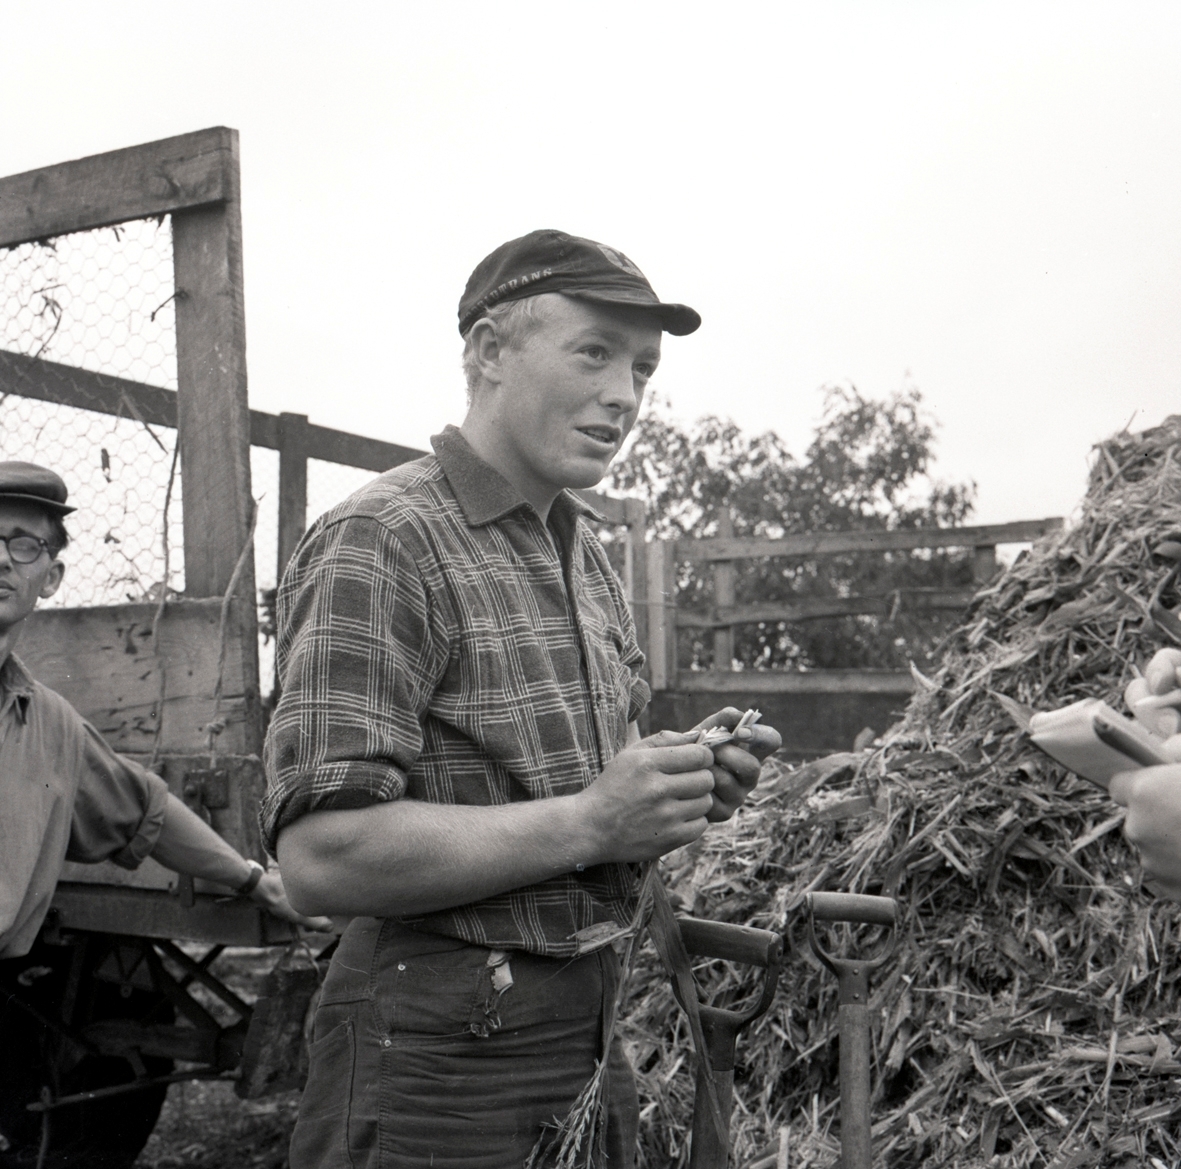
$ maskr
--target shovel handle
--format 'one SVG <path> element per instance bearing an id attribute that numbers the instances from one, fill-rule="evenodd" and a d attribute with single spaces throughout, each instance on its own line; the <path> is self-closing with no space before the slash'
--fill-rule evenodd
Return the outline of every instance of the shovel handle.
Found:
<path id="1" fill-rule="evenodd" d="M 813 892 L 806 895 L 809 938 L 813 951 L 839 979 L 840 1111 L 841 1169 L 872 1169 L 872 1132 L 870 1120 L 870 1087 L 871 1049 L 868 1008 L 869 992 L 868 975 L 893 952 L 896 938 L 897 905 L 892 898 L 858 894 Z M 832 957 L 819 945 L 814 928 L 814 920 L 888 926 L 890 930 L 886 948 L 871 960 Z"/>
<path id="2" fill-rule="evenodd" d="M 860 894 L 825 892 L 807 893 L 806 902 L 812 916 L 817 920 L 893 926 L 896 922 L 896 903 L 892 898 Z"/>
<path id="3" fill-rule="evenodd" d="M 688 953 L 696 956 L 733 961 L 765 968 L 777 964 L 782 955 L 783 939 L 779 933 L 735 924 L 684 917 L 677 918 L 683 942 Z"/>

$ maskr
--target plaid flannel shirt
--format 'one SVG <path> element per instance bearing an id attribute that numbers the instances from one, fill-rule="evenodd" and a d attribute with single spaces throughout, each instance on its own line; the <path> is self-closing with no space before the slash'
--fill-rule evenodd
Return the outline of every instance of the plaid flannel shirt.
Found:
<path id="1" fill-rule="evenodd" d="M 291 559 L 279 592 L 277 661 L 282 690 L 265 745 L 269 788 L 260 814 L 264 838 L 272 853 L 281 828 L 313 810 L 355 808 L 404 797 L 430 802 L 487 806 L 575 793 L 590 784 L 625 743 L 629 725 L 648 702 L 649 690 L 638 674 L 643 661 L 622 587 L 584 516 L 593 511 L 571 492 L 562 492 L 551 509 L 549 528 L 506 480 L 476 456 L 456 428 L 431 439 L 436 453 L 386 473 L 316 521 Z M 407 925 L 497 949 L 518 949 L 558 957 L 576 953 L 575 932 L 605 921 L 626 922 L 634 908 L 634 873 L 628 865 L 604 864 L 459 907 L 403 919 Z"/>

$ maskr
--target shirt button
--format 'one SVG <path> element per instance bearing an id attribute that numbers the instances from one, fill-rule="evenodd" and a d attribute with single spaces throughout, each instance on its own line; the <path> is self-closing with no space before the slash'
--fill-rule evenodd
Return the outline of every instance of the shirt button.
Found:
<path id="1" fill-rule="evenodd" d="M 388 1038 L 383 1040 L 382 1045 L 384 1048 L 388 1048 L 392 1046 L 392 1040 Z"/>
<path id="2" fill-rule="evenodd" d="M 405 971 L 407 966 L 403 963 L 399 963 L 397 969 L 400 971 Z"/>

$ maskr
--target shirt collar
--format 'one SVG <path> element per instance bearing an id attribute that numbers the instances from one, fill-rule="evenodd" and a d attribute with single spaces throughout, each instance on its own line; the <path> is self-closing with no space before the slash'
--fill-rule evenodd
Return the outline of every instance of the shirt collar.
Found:
<path id="1" fill-rule="evenodd" d="M 31 676 L 15 654 L 10 654 L 6 661 L 0 667 L 0 716 L 6 714 L 10 706 L 15 706 L 22 722 L 26 722 L 28 705 L 34 694 L 34 683 Z"/>
<path id="2" fill-rule="evenodd" d="M 457 427 L 448 424 L 442 433 L 431 438 L 432 446 L 459 505 L 469 525 L 479 527 L 500 519 L 518 509 L 530 506 L 520 493 L 498 472 L 478 456 Z M 605 522 L 604 517 L 576 493 L 565 488 L 554 501 L 558 517 L 573 523 L 579 515 L 585 515 L 599 522 Z"/>

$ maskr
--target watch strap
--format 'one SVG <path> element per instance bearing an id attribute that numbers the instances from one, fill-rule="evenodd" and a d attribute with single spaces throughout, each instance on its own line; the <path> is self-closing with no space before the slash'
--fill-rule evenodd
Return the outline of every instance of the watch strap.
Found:
<path id="1" fill-rule="evenodd" d="M 237 895 L 246 896 L 253 892 L 258 885 L 265 872 L 264 867 L 258 862 L 252 859 L 247 861 L 251 870 L 249 876 L 236 888 Z"/>

